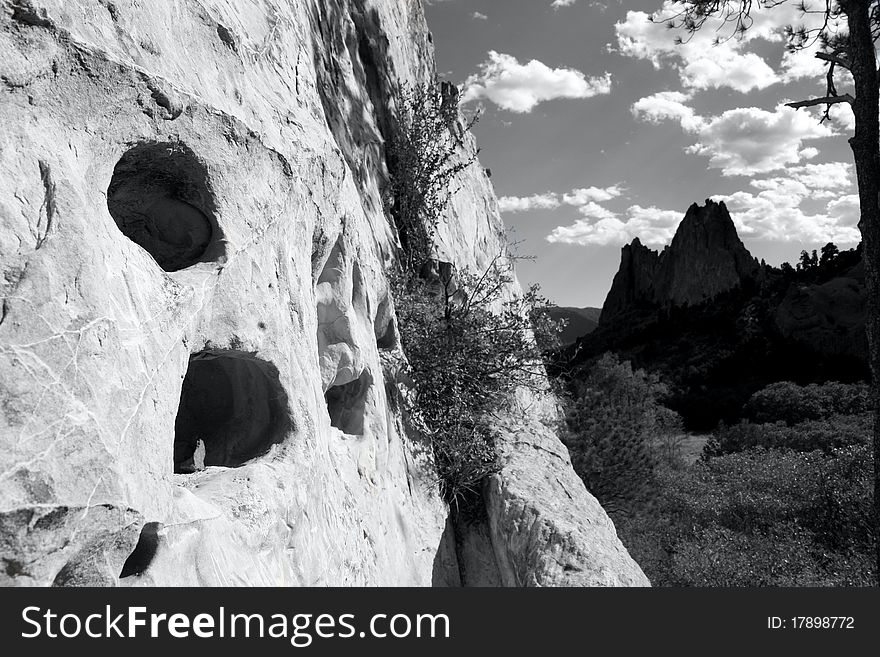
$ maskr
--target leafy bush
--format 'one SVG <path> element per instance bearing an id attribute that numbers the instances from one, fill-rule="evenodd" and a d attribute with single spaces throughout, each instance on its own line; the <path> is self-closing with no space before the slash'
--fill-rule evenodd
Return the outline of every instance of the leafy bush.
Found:
<path id="1" fill-rule="evenodd" d="M 871 410 L 870 391 L 868 384 L 845 384 L 834 382 L 802 386 L 789 382 L 781 382 L 772 384 L 753 394 L 744 407 L 744 416 L 755 422 L 762 423 L 782 421 L 790 426 L 806 420 L 821 420 L 834 415 L 849 415 L 869 412 Z"/>
<path id="2" fill-rule="evenodd" d="M 820 586 L 873 585 L 873 547 L 877 538 L 872 525 L 873 459 L 869 447 L 858 445 L 822 453 L 756 449 L 702 461 L 684 471 L 659 470 L 655 482 L 656 496 L 648 511 L 616 520 L 619 535 L 655 585 L 690 586 Z"/>
<path id="3" fill-rule="evenodd" d="M 569 449 L 575 470 L 606 510 L 612 513 L 630 510 L 645 499 L 651 490 L 654 469 L 658 462 L 657 443 L 665 444 L 667 452 L 674 453 L 674 443 L 661 441 L 661 437 L 681 433 L 680 422 L 676 415 L 657 402 L 667 390 L 657 379 L 641 370 L 633 370 L 629 362 L 621 363 L 615 354 L 605 354 L 595 363 L 584 380 L 576 384 L 567 415 L 567 431 L 563 441 Z"/>
<path id="4" fill-rule="evenodd" d="M 471 507 L 478 497 L 482 480 L 498 469 L 493 437 L 497 414 L 505 407 L 513 392 L 520 387 L 542 388 L 545 374 L 540 348 L 532 337 L 531 313 L 534 307 L 543 302 L 536 288 L 512 299 L 504 299 L 504 292 L 512 281 L 512 272 L 506 260 L 497 257 L 481 276 L 465 273 L 426 280 L 418 276 L 402 276 L 394 281 L 394 295 L 403 348 L 408 358 L 415 391 L 415 408 L 432 440 L 442 491 L 447 501 L 457 506 Z"/>
<path id="5" fill-rule="evenodd" d="M 482 273 L 457 272 L 453 264 L 436 261 L 434 235 L 452 196 L 456 178 L 475 161 L 478 153 L 465 136 L 476 119 L 463 124 L 459 113 L 457 88 L 446 83 L 403 87 L 396 97 L 397 121 L 387 154 L 394 198 L 392 213 L 401 248 L 398 271 L 392 278 L 392 289 L 402 346 L 409 363 L 414 395 L 413 415 L 431 439 L 441 491 L 445 499 L 458 510 L 471 511 L 478 507 L 483 479 L 500 468 L 494 442 L 494 414 L 504 407 L 517 387 L 542 385 L 546 372 L 534 335 L 542 339 L 557 333 L 551 319 L 532 320 L 548 316 L 535 310 L 546 302 L 535 287 L 512 299 L 507 296 L 513 281 L 512 258 L 503 250 Z"/>
<path id="6" fill-rule="evenodd" d="M 755 447 L 762 447 L 776 449 L 789 449 L 801 452 L 817 450 L 829 451 L 835 448 L 857 445 L 864 445 L 870 443 L 873 421 L 871 413 L 862 413 L 858 415 L 835 415 L 823 420 L 811 420 L 791 426 L 781 421 L 771 423 L 757 424 L 745 421 L 730 427 L 722 427 L 716 432 L 714 441 L 707 445 L 704 453 L 710 456 L 739 452 Z"/>
<path id="7" fill-rule="evenodd" d="M 403 85 L 396 96 L 397 124 L 388 146 L 388 161 L 394 198 L 392 210 L 407 270 L 416 272 L 432 255 L 434 234 L 452 195 L 456 177 L 476 161 L 478 151 L 471 149 L 464 136 L 476 121 L 476 117 L 463 126 L 460 122 L 457 88 L 450 84 L 419 84 L 411 86 Z"/>

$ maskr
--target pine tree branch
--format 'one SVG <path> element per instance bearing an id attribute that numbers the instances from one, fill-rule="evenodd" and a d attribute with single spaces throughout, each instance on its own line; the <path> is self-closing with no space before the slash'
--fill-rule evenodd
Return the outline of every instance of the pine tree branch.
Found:
<path id="1" fill-rule="evenodd" d="M 814 54 L 816 58 L 825 61 L 838 65 L 848 70 L 850 69 L 850 65 L 848 61 L 837 55 L 829 53 L 818 52 Z"/>
<path id="2" fill-rule="evenodd" d="M 834 96 L 828 96 L 789 103 L 786 103 L 786 106 L 796 109 L 821 105 L 832 105 L 845 102 L 851 104 L 855 101 L 854 97 L 848 93 Z"/>

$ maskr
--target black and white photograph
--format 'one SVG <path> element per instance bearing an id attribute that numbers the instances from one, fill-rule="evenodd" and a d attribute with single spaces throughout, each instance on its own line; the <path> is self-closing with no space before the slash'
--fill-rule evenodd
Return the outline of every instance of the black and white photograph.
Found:
<path id="1" fill-rule="evenodd" d="M 502 651 L 584 645 L 583 631 L 674 647 L 692 632 L 692 650 L 723 631 L 760 645 L 850 646 L 855 637 L 880 639 L 880 394 L 880 1 L 857 0 L 0 0 L 0 626 L 14 650 L 119 649 L 145 644 L 174 653 L 229 640 L 242 648 L 343 654 L 369 646 L 390 654 L 448 654 L 489 639 Z"/>

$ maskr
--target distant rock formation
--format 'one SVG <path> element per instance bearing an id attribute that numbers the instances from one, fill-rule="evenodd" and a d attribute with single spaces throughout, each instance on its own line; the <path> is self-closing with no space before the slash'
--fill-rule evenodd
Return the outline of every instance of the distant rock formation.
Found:
<path id="1" fill-rule="evenodd" d="M 638 239 L 623 247 L 620 267 L 604 305 L 598 328 L 579 340 L 561 366 L 564 372 L 587 368 L 604 352 L 612 352 L 640 367 L 659 373 L 664 379 L 675 384 L 675 391 L 667 403 L 682 415 L 691 430 L 711 430 L 719 420 L 737 421 L 742 405 L 754 391 L 779 380 L 809 382 L 863 380 L 868 376 L 865 313 L 864 267 L 860 248 L 845 250 L 814 264 L 802 263 L 797 267 L 773 267 L 756 261 L 742 243 L 724 203 L 707 201 L 705 206 L 691 205 L 669 246 L 659 253 L 644 246 Z"/>
<path id="2" fill-rule="evenodd" d="M 705 206 L 691 205 L 676 232 L 671 244 L 659 253 L 644 246 L 637 237 L 630 245 L 623 247 L 620 267 L 602 310 L 601 322 L 608 323 L 621 313 L 638 306 L 645 305 L 666 307 L 698 304 L 739 286 L 746 280 L 756 278 L 761 266 L 749 253 L 740 239 L 725 204 L 707 200 Z"/>

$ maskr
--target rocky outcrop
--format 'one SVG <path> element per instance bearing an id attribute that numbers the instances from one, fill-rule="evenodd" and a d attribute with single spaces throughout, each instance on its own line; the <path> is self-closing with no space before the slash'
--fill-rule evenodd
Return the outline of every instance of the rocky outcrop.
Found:
<path id="1" fill-rule="evenodd" d="M 734 224 L 724 203 L 710 200 L 702 207 L 696 204 L 691 205 L 679 226 L 670 245 L 659 254 L 642 245 L 638 238 L 623 248 L 620 267 L 603 308 L 602 321 L 607 322 L 628 309 L 639 305 L 678 306 L 698 304 L 739 286 L 746 280 L 757 276 L 760 268 L 758 263 L 749 253 L 738 236 Z"/>
<path id="2" fill-rule="evenodd" d="M 645 578 L 620 545 L 610 522 L 570 469 L 564 450 L 547 423 L 513 422 L 500 441 L 507 465 L 487 487 L 488 518 L 477 560 L 460 551 L 436 487 L 429 446 L 405 426 L 399 407 L 404 367 L 385 271 L 397 248 L 382 200 L 387 184 L 383 140 L 394 109 L 390 89 L 399 83 L 429 80 L 434 74 L 429 34 L 417 0 L 131 2 L 121 1 L 4 0 L 0 20 L 0 255 L 2 302 L 0 332 L 0 583 L 7 585 L 419 585 L 463 583 L 459 572 L 494 572 L 507 584 L 646 584 Z M 502 227 L 490 183 L 476 166 L 463 177 L 441 234 L 438 258 L 464 268 L 485 266 L 500 249 Z M 530 403 L 538 417 L 553 417 L 555 404 L 549 395 Z"/>
<path id="3" fill-rule="evenodd" d="M 775 325 L 783 336 L 793 340 L 818 354 L 828 357 L 848 356 L 859 361 L 866 361 L 868 352 L 866 329 L 866 296 L 864 282 L 864 267 L 861 263 L 842 275 L 820 284 L 792 284 L 776 311 L 774 317 Z"/>
<path id="4" fill-rule="evenodd" d="M 660 254 L 643 245 L 638 237 L 632 243 L 622 248 L 620 266 L 604 303 L 600 317 L 600 323 L 605 322 L 625 311 L 644 304 L 654 304 L 657 297 L 655 290 L 655 281 L 660 261 Z"/>

